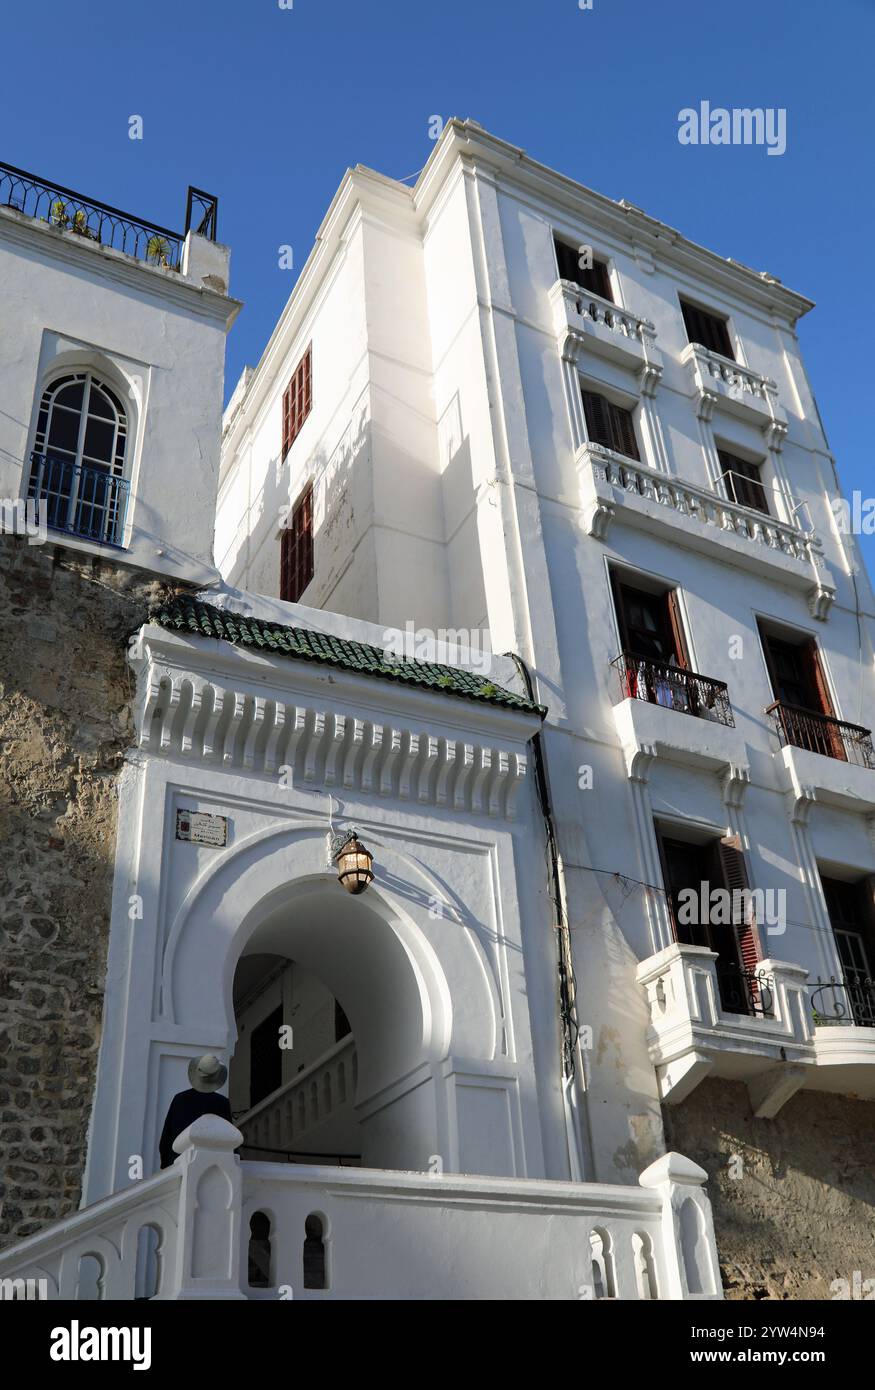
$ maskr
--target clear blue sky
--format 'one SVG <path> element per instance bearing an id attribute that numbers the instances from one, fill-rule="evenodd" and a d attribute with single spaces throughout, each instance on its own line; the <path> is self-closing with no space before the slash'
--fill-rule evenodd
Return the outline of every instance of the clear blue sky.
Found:
<path id="1" fill-rule="evenodd" d="M 771 272 L 818 302 L 800 327 L 803 351 L 846 492 L 875 496 L 872 443 L 863 430 L 873 390 L 870 339 L 873 320 L 875 81 L 875 0 L 593 0 L 593 10 L 581 11 L 576 0 L 296 0 L 288 11 L 275 0 L 189 0 L 153 6 L 94 0 L 78 5 L 46 0 L 19 6 L 5 20 L 0 158 L 170 227 L 182 227 L 188 182 L 219 195 L 219 238 L 232 246 L 232 289 L 247 305 L 229 339 L 227 385 L 231 389 L 244 362 L 256 363 L 345 168 L 360 162 L 399 178 L 420 170 L 429 154 L 429 117 L 469 116 L 534 156 L 610 196 L 629 200 L 718 252 Z M 677 141 L 677 112 L 706 98 L 714 105 L 787 108 L 788 149 L 780 158 L 755 147 L 682 148 Z M 293 245 L 296 270 L 278 269 L 278 246 Z M 144 140 L 127 138 L 131 114 L 144 117 Z M 862 538 L 868 565 L 875 572 L 875 537 Z"/>

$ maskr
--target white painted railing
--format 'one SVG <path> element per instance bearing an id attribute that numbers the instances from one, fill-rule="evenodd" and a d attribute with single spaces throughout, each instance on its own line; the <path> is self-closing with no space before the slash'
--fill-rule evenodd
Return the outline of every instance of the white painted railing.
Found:
<path id="1" fill-rule="evenodd" d="M 105 1300 L 131 1300 L 136 1288 L 137 1251 L 143 1227 L 158 1228 L 161 1248 L 146 1263 L 151 1283 L 142 1291 L 159 1299 L 553 1299 L 722 1298 L 712 1219 L 703 1170 L 678 1154 L 667 1154 L 642 1173 L 638 1187 L 490 1177 L 242 1163 L 233 1151 L 243 1141 L 240 1131 L 217 1116 L 203 1116 L 179 1137 L 174 1146 L 180 1156 L 172 1169 L 85 1210 L 0 1254 L 0 1297 L 15 1296 L 10 1281 L 45 1278 L 49 1299 L 89 1296 L 81 1273 L 83 1261 L 100 1262 L 96 1293 Z M 250 1259 L 264 1274 L 249 1287 Z"/>
<path id="2" fill-rule="evenodd" d="M 312 1064 L 236 1120 L 248 1147 L 292 1151 L 303 1136 L 351 1105 L 354 1098 L 357 1075 L 357 1056 L 354 1037 L 348 1034 Z"/>
<path id="3" fill-rule="evenodd" d="M 801 560 L 810 558 L 808 536 L 798 528 L 756 512 L 697 485 L 661 473 L 643 464 L 618 455 L 600 445 L 587 444 L 582 451 L 588 454 L 596 478 L 601 478 L 610 485 L 672 509 L 684 517 L 688 517 Z"/>

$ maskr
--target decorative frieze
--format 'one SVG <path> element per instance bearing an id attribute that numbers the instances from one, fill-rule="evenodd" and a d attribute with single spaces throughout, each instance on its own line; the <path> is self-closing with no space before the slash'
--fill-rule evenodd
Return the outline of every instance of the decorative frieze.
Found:
<path id="1" fill-rule="evenodd" d="M 176 666 L 151 662 L 141 675 L 135 715 L 138 748 L 145 753 L 199 761 L 226 769 L 285 776 L 292 785 L 332 787 L 480 815 L 513 819 L 519 788 L 528 770 L 525 752 L 493 746 L 479 739 L 429 733 L 392 720 L 361 718 L 290 698 L 263 696 Z"/>

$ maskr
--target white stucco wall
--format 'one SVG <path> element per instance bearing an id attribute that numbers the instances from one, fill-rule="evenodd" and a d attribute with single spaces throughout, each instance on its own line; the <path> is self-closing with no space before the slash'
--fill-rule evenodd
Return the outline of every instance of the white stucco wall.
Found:
<path id="1" fill-rule="evenodd" d="M 35 220 L 9 208 L 0 208 L 0 321 L 16 328 L 0 335 L 0 498 L 14 499 L 26 496 L 39 399 L 46 383 L 67 370 L 93 369 L 121 396 L 128 416 L 126 474 L 131 486 L 124 545 L 121 551 L 64 536 L 71 548 L 102 553 L 118 561 L 203 584 L 217 580 L 212 558 L 226 331 L 240 306 L 225 294 L 202 283 L 203 267 L 222 268 L 227 283 L 229 252 L 191 234 L 190 241 L 204 244 L 189 251 L 190 276 L 163 270 Z"/>
<path id="2" fill-rule="evenodd" d="M 345 609 L 379 624 L 488 627 L 494 650 L 517 649 L 536 671 L 540 699 L 550 707 L 546 746 L 571 910 L 581 1021 L 592 1028 L 593 1044 L 584 1057 L 597 1179 L 629 1181 L 645 1149 L 659 1144 L 662 1126 L 646 1042 L 647 1008 L 634 968 L 661 946 L 660 872 L 652 829 L 654 815 L 712 835 L 741 834 L 753 885 L 787 891 L 787 930 L 762 942 L 768 955 L 803 965 L 813 976 L 839 973 L 815 865 L 834 865 L 849 876 L 875 872 L 875 846 L 869 829 L 875 772 L 847 792 L 844 764 L 816 757 L 810 794 L 795 786 L 764 709 L 773 699 L 755 622 L 760 615 L 816 637 L 840 718 L 871 727 L 873 720 L 873 596 L 866 573 L 849 574 L 857 552 L 833 523 L 834 468 L 801 359 L 794 323 L 810 304 L 765 277 L 706 252 L 643 214 L 581 189 L 470 126 L 449 127 L 411 196 L 422 251 L 416 259 L 408 190 L 380 202 L 392 230 L 366 236 L 359 299 L 367 293 L 368 380 L 382 412 L 381 433 L 408 439 L 409 458 L 372 443 L 356 464 L 383 500 L 387 478 L 400 501 L 394 523 L 420 537 L 413 557 L 400 539 L 386 546 L 371 515 L 353 515 L 342 546 L 357 545 L 356 600 Z M 820 540 L 820 568 L 777 556 L 759 540 L 701 536 L 665 508 L 644 525 L 620 499 L 606 536 L 591 535 L 567 369 L 562 361 L 550 293 L 557 277 L 552 231 L 608 260 L 616 304 L 651 322 L 663 372 L 648 404 L 634 370 L 585 346 L 577 359 L 582 379 L 634 408 L 642 461 L 668 478 L 711 489 L 717 445 L 759 457 L 778 520 L 810 519 Z M 607 569 L 611 562 L 662 580 L 678 589 L 694 670 L 727 683 L 737 726 L 703 742 L 701 722 L 667 711 L 651 745 L 622 724 L 611 661 L 620 650 Z M 738 362 L 773 382 L 788 427 L 782 449 L 771 448 L 758 422 L 718 403 L 710 422 L 700 417 L 678 297 L 681 292 L 727 316 Z M 297 336 L 276 382 L 270 353 L 248 387 L 254 404 L 279 388 L 316 322 Z M 335 266 L 323 243 L 285 313 L 288 323 L 317 297 L 321 266 Z M 240 414 L 225 436 L 228 486 L 250 465 Z M 321 573 L 331 573 L 342 547 L 317 528 L 313 605 L 322 605 Z M 364 200 L 365 177 L 337 197 Z M 431 361 L 423 346 L 423 278 Z M 408 427 L 413 402 L 423 417 L 418 433 Z M 337 606 L 341 589 L 325 590 L 326 606 Z M 388 594 L 383 583 L 387 562 L 395 579 Z M 441 486 L 429 485 L 436 456 Z M 579 784 L 591 767 L 592 788 Z"/>

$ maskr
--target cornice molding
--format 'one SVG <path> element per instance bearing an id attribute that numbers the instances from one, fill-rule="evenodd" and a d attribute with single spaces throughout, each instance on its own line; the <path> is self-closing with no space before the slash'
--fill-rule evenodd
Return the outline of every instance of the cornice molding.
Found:
<path id="1" fill-rule="evenodd" d="M 134 714 L 139 753 L 201 763 L 228 771 L 288 777 L 292 785 L 345 789 L 372 796 L 495 818 L 515 819 L 518 793 L 529 767 L 525 743 L 541 722 L 535 717 L 420 691 L 283 659 L 270 659 L 205 639 L 187 640 L 150 625 L 141 630 L 130 663 L 139 672 Z"/>

